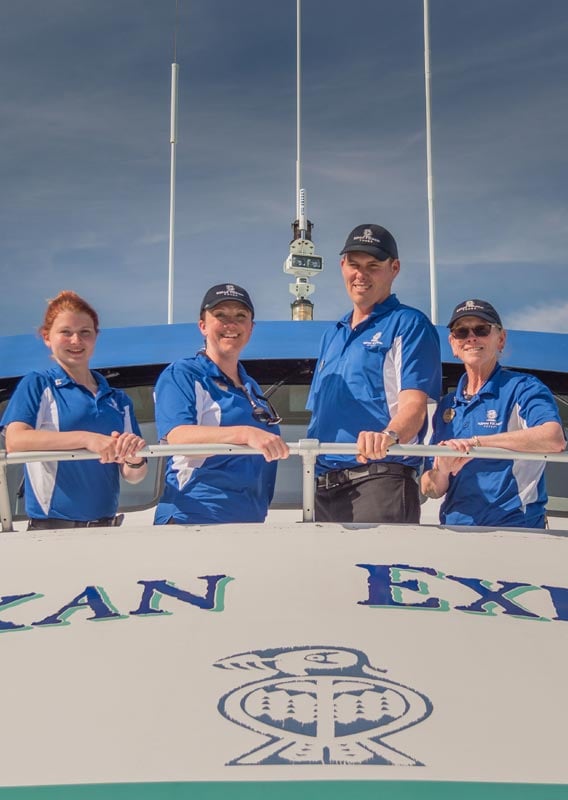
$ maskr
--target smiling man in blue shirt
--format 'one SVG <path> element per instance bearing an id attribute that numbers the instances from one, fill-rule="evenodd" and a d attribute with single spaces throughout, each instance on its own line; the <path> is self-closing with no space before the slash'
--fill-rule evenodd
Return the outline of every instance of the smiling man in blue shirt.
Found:
<path id="1" fill-rule="evenodd" d="M 357 443 L 359 455 L 320 456 L 317 462 L 316 519 L 320 521 L 351 522 L 419 522 L 420 510 L 417 478 L 422 459 L 386 455 L 392 444 L 423 442 L 427 421 L 427 401 L 437 402 L 441 388 L 441 364 L 439 340 L 435 328 L 421 311 L 400 303 L 390 289 L 400 270 L 397 244 L 391 233 L 380 225 L 364 224 L 356 227 L 349 235 L 342 253 L 341 270 L 348 295 L 353 304 L 352 310 L 324 335 L 308 403 L 313 414 L 307 435 L 325 442 Z"/>

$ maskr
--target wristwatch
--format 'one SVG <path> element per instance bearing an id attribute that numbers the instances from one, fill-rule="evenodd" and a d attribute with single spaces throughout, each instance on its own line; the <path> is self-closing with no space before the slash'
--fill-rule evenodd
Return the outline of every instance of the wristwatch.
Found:
<path id="1" fill-rule="evenodd" d="M 381 432 L 386 435 L 391 439 L 392 439 L 394 444 L 398 444 L 400 440 L 399 434 L 395 431 L 388 429 L 386 429 Z"/>
<path id="2" fill-rule="evenodd" d="M 137 463 L 133 463 L 126 460 L 124 462 L 125 465 L 132 469 L 138 469 L 142 468 L 147 462 L 149 460 L 145 457 L 144 456 L 143 460 Z"/>

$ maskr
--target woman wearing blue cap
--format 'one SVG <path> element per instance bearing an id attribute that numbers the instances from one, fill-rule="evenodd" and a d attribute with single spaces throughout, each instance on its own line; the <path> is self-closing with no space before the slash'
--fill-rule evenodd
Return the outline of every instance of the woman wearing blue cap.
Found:
<path id="1" fill-rule="evenodd" d="M 455 390 L 442 400 L 434 416 L 432 444 L 439 444 L 463 453 L 470 453 L 477 447 L 492 447 L 531 452 L 561 452 L 566 444 L 554 398 L 546 386 L 534 376 L 503 369 L 497 360 L 505 347 L 506 335 L 499 315 L 491 304 L 484 300 L 474 299 L 461 302 L 454 310 L 449 323 L 449 340 L 454 356 L 463 360 L 466 369 Z M 443 524 L 456 525 L 544 528 L 547 497 L 544 480 L 544 462 L 450 457 L 436 457 L 431 468 L 422 475 L 422 493 L 431 498 L 445 497 L 440 510 L 440 520 Z"/>
<path id="2" fill-rule="evenodd" d="M 277 460 L 289 456 L 288 447 L 279 434 L 279 418 L 270 403 L 263 397 L 260 387 L 245 371 L 239 360 L 241 352 L 250 339 L 254 323 L 254 308 L 248 292 L 236 284 L 219 284 L 208 290 L 201 305 L 199 328 L 205 339 L 205 348 L 194 357 L 181 359 L 169 366 L 159 378 L 155 392 L 157 430 L 160 441 L 170 444 L 230 444 L 247 445 L 262 452 L 263 456 L 172 456 L 167 465 L 164 491 L 155 515 L 155 524 L 210 524 L 232 522 L 261 522 L 265 519 L 274 490 Z"/>

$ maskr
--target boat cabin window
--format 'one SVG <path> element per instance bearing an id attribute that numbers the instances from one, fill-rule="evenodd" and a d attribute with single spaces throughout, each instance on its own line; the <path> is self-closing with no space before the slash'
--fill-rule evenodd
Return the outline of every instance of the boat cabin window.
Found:
<path id="1" fill-rule="evenodd" d="M 310 414 L 305 408 L 309 391 L 311 374 L 303 362 L 298 374 L 274 391 L 270 398 L 282 419 L 281 428 L 284 439 L 292 443 L 306 437 Z M 126 370 L 106 371 L 106 376 L 113 385 L 124 389 L 133 401 L 137 418 L 144 437 L 149 444 L 157 442 L 154 418 L 153 388 L 161 367 L 155 366 L 145 373 L 138 368 L 135 376 Z M 147 477 L 140 484 L 134 485 L 122 481 L 120 511 L 144 510 L 155 505 L 161 494 L 163 483 L 163 459 L 150 459 Z M 301 508 L 302 478 L 299 459 L 295 457 L 279 463 L 273 508 Z M 549 496 L 549 510 L 555 514 L 568 515 L 568 483 L 566 479 L 565 466 L 561 464 L 547 464 L 547 485 Z M 8 485 L 15 520 L 25 518 L 23 490 L 23 468 L 17 464 L 8 468 Z M 539 375 L 550 387 L 554 393 L 565 429 L 568 433 L 568 384 L 565 374 L 556 374 L 552 377 Z M 286 367 L 276 370 L 272 361 L 268 372 L 263 370 L 257 361 L 244 366 L 257 379 L 264 393 L 286 373 Z M 461 371 L 461 365 L 445 365 L 444 375 L 445 391 L 455 388 Z M 0 414 L 4 410 L 16 381 L 5 393 L 0 402 Z"/>

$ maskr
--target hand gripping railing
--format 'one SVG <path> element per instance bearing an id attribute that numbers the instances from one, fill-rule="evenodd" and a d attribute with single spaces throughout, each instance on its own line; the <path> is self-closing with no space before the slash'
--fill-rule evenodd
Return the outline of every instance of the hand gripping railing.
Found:
<path id="1" fill-rule="evenodd" d="M 389 455 L 431 457 L 437 456 L 470 457 L 489 459 L 533 461 L 568 463 L 568 452 L 554 453 L 543 453 L 523 452 L 497 448 L 476 448 L 466 453 L 460 453 L 441 446 L 413 445 L 393 445 L 388 451 Z M 355 455 L 358 451 L 355 444 L 333 443 L 321 443 L 316 439 L 302 439 L 295 443 L 289 443 L 290 454 L 300 456 L 302 460 L 303 478 L 303 522 L 314 521 L 315 481 L 315 462 L 318 455 L 330 454 L 335 455 L 340 454 Z M 62 451 L 32 451 L 8 453 L 4 450 L 0 450 L 0 510 L 2 531 L 13 531 L 13 523 L 9 497 L 6 472 L 9 465 L 35 462 L 50 461 L 94 460 L 100 458 L 97 454 L 84 450 Z M 138 456 L 150 458 L 167 457 L 174 455 L 262 455 L 261 451 L 239 445 L 211 444 L 207 445 L 150 445 L 139 451 Z"/>

